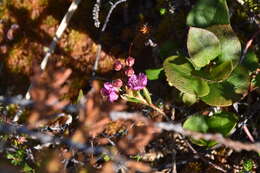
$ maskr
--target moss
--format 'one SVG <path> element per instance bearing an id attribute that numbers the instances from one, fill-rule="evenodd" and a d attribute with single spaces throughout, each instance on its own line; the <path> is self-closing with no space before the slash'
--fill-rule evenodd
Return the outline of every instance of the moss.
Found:
<path id="1" fill-rule="evenodd" d="M 45 24 L 49 26 L 54 26 L 59 24 L 58 20 L 53 17 L 53 16 L 50 15 L 48 16 L 43 20 L 43 24 Z"/>

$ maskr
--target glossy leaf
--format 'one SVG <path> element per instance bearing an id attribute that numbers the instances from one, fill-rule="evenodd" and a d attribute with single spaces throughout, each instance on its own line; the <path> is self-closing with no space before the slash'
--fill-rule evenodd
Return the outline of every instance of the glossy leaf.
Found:
<path id="1" fill-rule="evenodd" d="M 241 44 L 238 38 L 234 32 L 233 31 L 231 26 L 229 25 L 216 25 L 206 28 L 217 36 L 220 41 L 221 49 L 221 54 L 218 58 L 217 60 L 217 64 L 220 64 L 225 62 L 232 61 L 233 68 L 231 71 L 238 65 L 240 59 L 241 53 Z"/>
<path id="2" fill-rule="evenodd" d="M 145 70 L 145 72 L 147 76 L 148 79 L 151 80 L 157 80 L 158 79 L 160 74 L 163 70 L 163 68 L 160 68 L 156 69 L 149 69 Z"/>
<path id="3" fill-rule="evenodd" d="M 230 133 L 235 126 L 237 122 L 238 119 L 237 118 L 233 113 L 227 112 L 223 112 L 219 113 L 215 113 L 214 115 L 207 118 L 207 124 L 209 127 L 209 132 L 214 133 L 220 133 L 225 136 L 230 134 Z"/>
<path id="4" fill-rule="evenodd" d="M 213 63 L 198 71 L 193 71 L 192 74 L 206 80 L 213 82 L 219 82 L 223 81 L 227 79 L 238 64 L 240 58 L 241 50 L 241 46 L 240 42 L 235 34 L 232 29 L 230 25 L 214 25 L 214 26 L 207 28 L 209 30 L 215 34 L 218 38 L 220 40 L 221 50 L 221 54 L 215 59 Z"/>
<path id="5" fill-rule="evenodd" d="M 259 60 L 258 60 L 257 56 L 253 50 L 251 49 L 249 49 L 244 59 L 243 60 L 242 65 L 248 69 L 248 70 L 252 72 L 253 71 L 255 71 L 258 67 L 259 69 L 260 65 L 258 63 Z"/>
<path id="6" fill-rule="evenodd" d="M 209 64 L 211 60 L 215 59 L 221 52 L 220 42 L 216 36 L 215 35 L 215 34 L 205 29 L 198 28 L 194 27 L 191 27 L 188 34 L 187 46 L 189 54 L 191 58 L 192 63 L 195 67 L 196 68 L 200 68 L 205 66 Z"/>
<path id="7" fill-rule="evenodd" d="M 200 115 L 195 115 L 191 116 L 184 122 L 183 127 L 184 128 L 188 130 L 199 132 L 203 132 L 204 133 L 208 132 L 209 128 L 207 123 L 206 116 Z"/>
<path id="8" fill-rule="evenodd" d="M 182 93 L 182 95 L 181 95 L 183 103 L 184 103 L 189 106 L 193 104 L 197 101 L 197 99 L 196 95 L 192 95 L 187 93 Z"/>
<path id="9" fill-rule="evenodd" d="M 226 0 L 198 0 L 198 1 L 188 15 L 187 20 L 187 25 L 191 26 L 200 27 L 206 27 L 217 24 L 228 24 L 230 23 L 229 18 L 228 6 L 227 5 Z"/>
<path id="10" fill-rule="evenodd" d="M 202 80 L 199 78 L 192 76 L 191 73 L 193 69 L 193 67 L 189 61 L 185 58 L 181 56 L 173 56 L 166 59 L 163 64 L 167 79 L 167 80 L 169 84 L 170 85 L 175 87 L 182 92 L 186 93 L 200 97 L 207 95 L 209 92 L 209 88 L 207 82 Z"/>
<path id="11" fill-rule="evenodd" d="M 190 117 L 184 122 L 183 127 L 185 129 L 187 129 L 193 131 L 205 133 L 219 133 L 223 135 L 224 136 L 230 135 L 232 131 L 236 125 L 238 120 L 235 114 L 228 112 L 219 112 L 221 113 L 216 113 L 209 117 L 208 117 L 204 115 L 197 114 L 199 115 L 194 115 Z M 196 140 L 191 138 L 191 141 L 195 144 L 202 146 L 212 147 L 213 146 L 217 144 L 217 142 L 215 141 L 209 141 L 202 139 Z"/>
<path id="12" fill-rule="evenodd" d="M 249 76 L 248 71 L 244 68 L 240 66 L 233 71 L 233 72 L 229 78 L 225 81 L 221 83 L 213 83 L 209 84 L 210 91 L 208 95 L 201 98 L 204 102 L 210 105 L 215 106 L 228 106 L 237 101 L 242 97 L 242 94 L 246 92 L 249 82 Z"/>
<path id="13" fill-rule="evenodd" d="M 233 66 L 231 61 L 227 61 L 217 65 L 213 65 L 209 67 L 206 67 L 198 71 L 197 70 L 193 70 L 192 73 L 193 75 L 198 77 L 204 80 L 206 80 L 210 82 L 220 82 L 227 79 L 230 75 L 232 72 Z"/>

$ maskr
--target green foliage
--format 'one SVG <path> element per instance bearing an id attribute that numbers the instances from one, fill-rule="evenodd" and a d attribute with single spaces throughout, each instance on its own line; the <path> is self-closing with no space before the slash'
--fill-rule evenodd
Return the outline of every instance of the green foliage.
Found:
<path id="1" fill-rule="evenodd" d="M 213 32 L 203 29 L 194 27 L 191 27 L 188 34 L 187 46 L 189 54 L 191 58 L 191 61 L 195 68 L 195 69 L 199 69 L 209 64 L 211 60 L 215 59 L 220 53 L 221 48 L 220 46 L 220 42 Z"/>
<path id="2" fill-rule="evenodd" d="M 174 86 L 182 92 L 201 97 L 207 95 L 209 92 L 209 88 L 207 82 L 195 76 L 191 75 L 192 70 L 193 72 L 193 67 L 192 65 L 185 57 L 181 56 L 173 56 L 171 57 L 170 57 L 165 60 L 163 65 L 165 72 L 169 85 Z"/>
<path id="3" fill-rule="evenodd" d="M 194 131 L 205 133 L 219 133 L 225 136 L 229 135 L 232 131 L 233 129 L 236 125 L 238 120 L 235 114 L 227 112 L 219 112 L 221 113 L 216 113 L 213 115 L 209 117 L 203 115 L 197 114 L 199 115 L 194 115 L 190 117 L 184 122 L 183 127 L 184 128 L 189 130 Z M 217 144 L 217 142 L 213 141 L 209 141 L 202 139 L 198 140 L 192 139 L 190 140 L 195 144 L 202 146 L 211 147 Z"/>
<path id="4" fill-rule="evenodd" d="M 210 105 L 215 106 L 228 106 L 232 104 L 235 101 L 239 100 L 244 92 L 246 92 L 248 87 L 249 81 L 248 71 L 244 68 L 240 66 L 235 69 L 231 75 L 226 81 L 219 83 L 213 83 L 209 84 L 210 91 L 208 95 L 201 98 L 204 102 Z"/>
<path id="5" fill-rule="evenodd" d="M 254 165 L 254 161 L 250 159 L 249 160 L 245 160 L 243 163 L 243 170 L 240 172 L 243 173 L 247 172 L 252 171 Z"/>
<path id="6" fill-rule="evenodd" d="M 199 0 L 193 9 L 192 9 L 187 18 L 187 25 L 191 26 L 202 27 L 207 27 L 216 24 L 228 24 L 230 23 L 229 18 L 228 9 L 227 5 L 226 0 Z"/>
<path id="7" fill-rule="evenodd" d="M 181 93 L 181 97 L 183 102 L 187 105 L 189 105 L 189 106 L 193 104 L 197 101 L 197 97 L 194 95 L 186 93 Z"/>
<path id="8" fill-rule="evenodd" d="M 258 74 L 257 74 L 254 80 L 255 86 L 260 87 L 260 73 Z"/>
<path id="9" fill-rule="evenodd" d="M 258 59 L 257 56 L 252 49 L 249 49 L 244 59 L 243 60 L 242 65 L 245 67 L 251 72 L 255 71 L 256 69 L 260 67 L 258 63 Z"/>
<path id="10" fill-rule="evenodd" d="M 140 104 L 151 105 L 152 103 L 151 95 L 147 88 L 143 88 L 145 89 L 135 91 L 131 91 L 129 90 L 127 94 L 125 94 L 121 95 L 121 98 L 129 102 L 140 103 Z"/>
<path id="11" fill-rule="evenodd" d="M 164 68 L 159 68 L 157 69 L 149 69 L 145 70 L 145 72 L 147 76 L 148 79 L 151 80 L 156 80 L 160 77 L 159 76 L 161 73 L 163 69 Z"/>
<path id="12" fill-rule="evenodd" d="M 249 73 L 248 69 L 252 69 L 257 67 L 253 67 L 246 68 L 242 66 L 238 66 L 241 53 L 241 46 L 240 42 L 229 23 L 228 9 L 225 0 L 199 0 L 188 16 L 187 21 L 188 25 L 192 26 L 189 30 L 187 42 L 187 47 L 190 58 L 185 57 L 180 55 L 176 56 L 171 56 L 165 60 L 163 66 L 169 85 L 175 87 L 183 93 L 182 100 L 189 105 L 196 102 L 197 98 L 199 98 L 206 103 L 213 106 L 228 106 L 240 99 L 244 92 L 246 92 L 249 80 Z M 256 57 L 255 57 L 253 53 L 247 55 L 248 59 L 245 64 L 249 66 L 256 61 Z"/>
<path id="13" fill-rule="evenodd" d="M 34 173 L 35 171 L 34 169 L 29 166 L 26 162 L 26 154 L 25 150 L 21 149 L 17 149 L 19 150 L 15 150 L 17 151 L 13 153 L 7 153 L 6 156 L 7 159 L 11 160 L 11 163 L 16 166 L 20 166 L 22 168 L 23 172 L 28 173 Z"/>

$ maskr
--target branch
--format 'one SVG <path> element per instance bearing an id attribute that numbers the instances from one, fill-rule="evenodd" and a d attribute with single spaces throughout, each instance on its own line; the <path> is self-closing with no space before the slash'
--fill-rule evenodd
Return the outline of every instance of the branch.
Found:
<path id="1" fill-rule="evenodd" d="M 42 61 L 40 66 L 42 70 L 45 70 L 46 66 L 47 66 L 48 60 L 51 55 L 54 51 L 56 47 L 57 43 L 61 37 L 63 33 L 67 27 L 69 23 L 71 18 L 76 10 L 77 10 L 78 6 L 81 1 L 82 0 L 74 0 L 71 4 L 67 12 L 63 18 L 60 24 L 52 41 L 47 51 L 43 60 Z M 30 92 L 31 84 L 29 88 L 27 91 L 26 95 L 26 99 L 30 100 L 30 95 L 29 90 Z"/>
<path id="2" fill-rule="evenodd" d="M 106 15 L 106 19 L 102 27 L 101 32 L 101 33 L 105 31 L 106 28 L 109 21 L 111 15 L 113 11 L 116 7 L 118 5 L 123 2 L 125 2 L 128 0 L 120 0 L 118 1 L 114 4 L 112 6 L 109 11 L 107 17 Z M 101 50 L 102 48 L 100 42 L 97 47 L 97 51 L 95 63 L 94 64 L 92 76 L 95 76 L 96 74 L 97 69 L 98 71 L 98 64 L 100 57 Z M 100 1 L 98 1 L 96 2 L 100 4 Z"/>
<path id="3" fill-rule="evenodd" d="M 161 122 L 159 123 L 153 123 L 155 127 L 161 129 L 159 130 L 173 131 L 181 134 L 185 136 L 190 136 L 195 139 L 213 140 L 217 142 L 235 150 L 235 151 L 239 151 L 243 150 L 250 151 L 260 152 L 260 143 L 243 143 L 238 141 L 234 141 L 230 139 L 226 138 L 225 138 L 220 134 L 201 133 L 199 132 L 191 131 L 183 129 L 181 124 L 180 123 L 176 124 L 172 123 L 167 123 Z M 117 112 L 116 112 L 110 112 L 110 116 L 113 121 L 120 119 L 129 119 L 140 120 L 148 122 L 149 120 L 140 114 L 138 113 Z"/>
<path id="4" fill-rule="evenodd" d="M 106 149 L 99 147 L 95 147 L 95 148 L 84 145 L 85 144 L 76 143 L 70 140 L 65 138 L 61 138 L 45 134 L 40 132 L 32 131 L 28 129 L 24 126 L 20 125 L 16 125 L 5 123 L 0 123 L 0 131 L 1 133 L 18 135 L 23 134 L 25 134 L 31 137 L 31 138 L 39 140 L 40 142 L 44 144 L 47 143 L 60 144 L 64 144 L 70 147 L 70 148 L 77 149 L 86 153 L 91 154 L 109 153 Z"/>

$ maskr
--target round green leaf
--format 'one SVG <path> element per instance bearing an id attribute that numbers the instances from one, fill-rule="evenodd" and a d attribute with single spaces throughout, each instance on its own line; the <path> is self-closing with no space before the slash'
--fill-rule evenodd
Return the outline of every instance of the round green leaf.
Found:
<path id="1" fill-rule="evenodd" d="M 248 70 L 252 72 L 253 71 L 254 71 L 258 68 L 260 67 L 258 63 L 259 60 L 258 60 L 257 56 L 253 50 L 251 49 L 249 49 L 244 59 L 243 60 L 242 65 L 248 69 Z"/>
<path id="2" fill-rule="evenodd" d="M 216 113 L 209 117 L 202 115 L 199 114 L 191 116 L 184 122 L 183 127 L 185 129 L 198 132 L 207 133 L 219 133 L 225 136 L 229 135 L 232 131 L 236 125 L 238 120 L 235 114 L 227 112 L 219 112 L 221 113 Z M 192 138 L 191 137 L 191 141 L 195 144 L 199 145 L 200 146 L 204 146 L 211 147 L 217 144 L 217 142 L 215 141 L 209 141 L 202 139 L 197 140 Z"/>
<path id="3" fill-rule="evenodd" d="M 220 42 L 214 33 L 204 29 L 193 27 L 191 27 L 188 34 L 187 46 L 190 57 L 192 62 L 195 67 L 196 68 L 200 68 L 205 66 L 209 64 L 211 60 L 215 59 L 221 52 Z"/>
<path id="4" fill-rule="evenodd" d="M 212 32 L 217 36 L 220 41 L 221 49 L 221 54 L 217 59 L 217 64 L 220 64 L 228 61 L 232 61 L 233 65 L 233 69 L 231 71 L 238 65 L 240 59 L 241 53 L 241 44 L 238 38 L 234 32 L 233 31 L 231 25 L 216 25 L 209 27 L 206 29 Z"/>
<path id="5" fill-rule="evenodd" d="M 227 79 L 230 75 L 232 71 L 233 68 L 232 61 L 228 61 L 220 64 L 213 65 L 209 67 L 206 67 L 198 71 L 197 70 L 193 70 L 192 73 L 193 75 L 201 78 L 210 82 L 220 82 Z"/>
<path id="6" fill-rule="evenodd" d="M 192 76 L 191 73 L 193 71 L 193 67 L 189 61 L 185 58 L 181 56 L 173 56 L 171 57 L 170 57 L 165 60 L 163 65 L 167 79 L 167 80 L 169 84 L 170 85 L 175 87 L 182 92 L 186 93 L 200 97 L 207 95 L 209 92 L 209 88 L 207 82 L 202 80 L 202 79 Z"/>
<path id="7" fill-rule="evenodd" d="M 191 26 L 200 27 L 207 27 L 216 24 L 228 24 L 230 23 L 229 18 L 228 6 L 227 5 L 226 0 L 198 0 L 198 1 L 188 15 L 187 20 L 187 25 Z"/>
<path id="8" fill-rule="evenodd" d="M 243 93 L 247 92 L 247 88 L 249 83 L 249 75 L 248 71 L 244 68 L 240 66 L 238 66 L 232 73 L 229 78 L 225 81 L 221 83 L 213 83 L 209 84 L 210 91 L 208 95 L 201 98 L 201 100 L 210 105 L 215 106 L 228 106 L 237 101 L 242 97 Z"/>
<path id="9" fill-rule="evenodd" d="M 164 68 L 161 68 L 157 69 L 149 69 L 145 70 L 145 74 L 146 73 L 148 79 L 151 80 L 157 80 L 158 79 L 160 74 L 163 69 Z"/>
<path id="10" fill-rule="evenodd" d="M 240 42 L 235 34 L 232 29 L 230 25 L 215 25 L 211 27 L 206 28 L 215 34 L 218 38 L 220 42 L 221 48 L 221 53 L 215 60 L 214 58 L 214 62 L 198 71 L 193 70 L 192 74 L 206 80 L 213 82 L 219 82 L 223 81 L 227 79 L 238 64 L 240 58 L 241 50 L 241 46 Z"/>
<path id="11" fill-rule="evenodd" d="M 196 95 L 192 95 L 187 93 L 181 93 L 182 100 L 185 104 L 189 106 L 193 104 L 197 101 L 197 99 Z"/>
<path id="12" fill-rule="evenodd" d="M 195 115 L 191 116 L 184 122 L 183 127 L 185 129 L 198 132 L 202 132 L 204 133 L 208 132 L 209 127 L 208 127 L 207 123 L 206 116 L 200 115 Z"/>
<path id="13" fill-rule="evenodd" d="M 238 119 L 237 118 L 235 114 L 228 112 L 219 112 L 221 113 L 216 113 L 212 116 L 207 118 L 207 124 L 209 128 L 209 132 L 214 133 L 220 133 L 225 136 L 229 135 L 232 130 L 236 125 Z"/>

